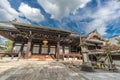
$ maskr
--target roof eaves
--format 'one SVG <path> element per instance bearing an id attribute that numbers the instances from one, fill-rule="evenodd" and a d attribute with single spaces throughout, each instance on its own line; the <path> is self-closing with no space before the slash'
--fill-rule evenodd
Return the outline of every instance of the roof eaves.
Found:
<path id="1" fill-rule="evenodd" d="M 11 24 L 16 25 L 20 25 L 22 28 L 22 26 L 31 27 L 39 28 L 51 30 L 55 30 L 64 32 L 71 33 L 73 33 L 71 31 L 60 29 L 56 28 L 44 27 L 46 26 L 42 27 L 44 26 L 40 26 L 29 24 L 23 23 L 12 21 L 10 21 Z"/>

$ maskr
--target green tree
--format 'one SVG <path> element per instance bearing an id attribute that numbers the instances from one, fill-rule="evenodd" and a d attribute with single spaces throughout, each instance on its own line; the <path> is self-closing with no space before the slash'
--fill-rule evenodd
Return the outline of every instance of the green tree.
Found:
<path id="1" fill-rule="evenodd" d="M 5 45 L 1 44 L 0 45 L 0 50 L 3 50 L 3 46 Z"/>
<path id="2" fill-rule="evenodd" d="M 6 52 L 10 52 L 12 48 L 12 43 L 14 43 L 10 40 L 6 40 L 8 41 L 5 41 Z"/>

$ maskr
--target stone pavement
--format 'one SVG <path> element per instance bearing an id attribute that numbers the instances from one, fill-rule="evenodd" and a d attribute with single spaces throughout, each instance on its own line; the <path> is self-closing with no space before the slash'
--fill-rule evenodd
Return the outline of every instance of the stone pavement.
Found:
<path id="1" fill-rule="evenodd" d="M 89 80 L 120 80 L 120 73 L 79 73 L 79 74 L 84 76 L 85 77 Z"/>
<path id="2" fill-rule="evenodd" d="M 15 61 L 0 63 L 0 80 L 120 80 L 119 78 L 120 74 L 120 73 L 93 73 L 78 71 L 73 70 L 70 68 L 69 68 L 63 64 L 59 62 L 53 61 L 30 61 L 24 60 L 22 61 Z"/>
<path id="3" fill-rule="evenodd" d="M 6 64 L 2 63 L 0 63 L 0 66 L 2 66 L 2 64 L 7 65 L 5 66 L 10 68 L 11 69 L 6 69 L 6 71 L 0 73 L 0 80 L 86 80 L 85 78 L 81 76 L 77 73 L 71 70 L 62 64 L 61 63 L 52 61 L 53 62 L 49 61 L 18 61 L 16 62 L 12 62 L 4 63 Z M 10 66 L 14 66 L 15 67 L 10 67 Z M 5 67 L 1 67 L 3 68 Z"/>
<path id="4" fill-rule="evenodd" d="M 95 71 L 93 72 L 89 72 L 81 71 L 81 69 L 78 64 L 77 66 L 72 65 L 71 67 L 71 64 L 67 64 L 66 67 L 70 68 L 72 70 L 82 76 L 89 80 L 120 80 L 120 61 L 114 61 L 114 63 L 115 63 L 118 70 L 113 72 L 114 71 L 109 71 L 105 69 L 95 69 Z M 72 64 L 73 64 L 73 63 L 72 62 Z"/>

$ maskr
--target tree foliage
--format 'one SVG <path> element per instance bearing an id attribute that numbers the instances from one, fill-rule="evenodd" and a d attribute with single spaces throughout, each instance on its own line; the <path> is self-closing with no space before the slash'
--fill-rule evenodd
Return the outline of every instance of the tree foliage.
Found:
<path id="1" fill-rule="evenodd" d="M 12 41 L 10 40 L 6 40 L 5 42 L 6 52 L 10 52 L 12 47 Z"/>
<path id="2" fill-rule="evenodd" d="M 5 50 L 5 48 L 4 44 L 0 44 L 0 50 Z"/>
<path id="3" fill-rule="evenodd" d="M 0 43 L 0 50 L 2 50 L 2 47 L 1 49 L 2 45 Z"/>
<path id="4" fill-rule="evenodd" d="M 108 42 L 107 40 L 105 46 L 103 46 L 103 48 L 105 52 L 106 53 L 110 53 L 110 52 L 112 49 L 109 43 Z"/>
<path id="5" fill-rule="evenodd" d="M 120 46 L 120 38 L 116 38 L 118 46 L 119 44 Z"/>
<path id="6" fill-rule="evenodd" d="M 106 41 L 106 43 L 104 47 L 103 45 L 104 52 L 107 53 L 112 53 L 110 52 L 115 51 L 120 50 L 120 47 L 119 46 L 110 44 L 109 41 Z"/>

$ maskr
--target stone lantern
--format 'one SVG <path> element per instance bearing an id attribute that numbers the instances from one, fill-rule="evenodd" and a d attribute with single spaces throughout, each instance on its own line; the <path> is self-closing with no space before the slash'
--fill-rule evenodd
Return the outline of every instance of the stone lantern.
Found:
<path id="1" fill-rule="evenodd" d="M 82 72 L 83 71 L 86 71 L 90 72 L 94 71 L 94 68 L 91 63 L 89 59 L 88 52 L 89 54 L 88 47 L 88 46 L 86 42 L 85 41 L 85 40 L 80 44 L 81 50 L 82 55 L 83 63 L 81 67 Z"/>
<path id="2" fill-rule="evenodd" d="M 83 43 L 82 45 L 81 43 L 81 51 L 83 58 L 82 57 L 83 61 L 83 64 L 87 64 L 89 61 L 88 53 L 87 44 Z"/>

